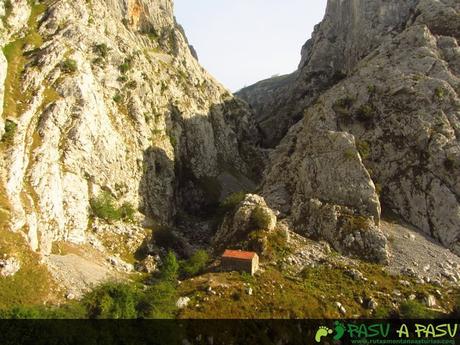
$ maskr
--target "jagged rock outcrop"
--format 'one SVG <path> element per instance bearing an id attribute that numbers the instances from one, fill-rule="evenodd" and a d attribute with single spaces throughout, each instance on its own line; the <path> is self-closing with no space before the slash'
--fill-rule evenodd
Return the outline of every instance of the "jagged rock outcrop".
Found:
<path id="1" fill-rule="evenodd" d="M 315 31 L 313 39 L 304 47 L 302 60 L 296 81 L 289 86 L 293 96 L 283 100 L 281 107 L 275 107 L 272 116 L 274 122 L 283 122 L 283 116 L 292 117 L 302 110 L 303 120 L 293 127 L 273 153 L 263 185 L 263 195 L 270 206 L 283 211 L 297 231 L 329 240 L 338 250 L 369 256 L 382 259 L 386 240 L 378 229 L 380 210 L 379 194 L 383 207 L 390 209 L 460 255 L 460 145 L 459 141 L 460 111 L 460 51 L 459 44 L 460 3 L 454 0 L 382 1 L 329 0 L 326 18 Z M 304 96 L 296 98 L 302 89 Z M 333 78 L 338 72 L 341 78 Z"/>
<path id="2" fill-rule="evenodd" d="M 256 175 L 261 167 L 255 145 L 259 137 L 245 102 L 239 101 L 205 72 L 192 55 L 183 32 L 174 20 L 172 0 L 142 0 L 40 1 L 12 0 L 6 2 L 2 25 L 1 43 L 5 54 L 0 54 L 0 91 L 4 90 L 5 104 L 0 124 L 2 137 L 2 180 L 11 209 L 10 222 L 13 231 L 26 231 L 32 248 L 49 254 L 53 240 L 65 240 L 77 243 L 85 242 L 90 216 L 90 200 L 105 190 L 120 204 L 129 203 L 143 212 L 147 221 L 169 223 L 179 208 L 196 211 L 221 197 L 219 190 L 228 190 L 227 183 Z M 6 118 L 15 123 L 4 133 Z M 216 192 L 210 195 L 209 184 Z"/>
<path id="3" fill-rule="evenodd" d="M 400 0 L 383 1 L 349 0 L 329 0 L 323 21 L 316 26 L 311 39 L 306 42 L 301 51 L 301 61 L 297 71 L 290 75 L 277 77 L 263 81 L 239 91 L 237 95 L 250 103 L 253 107 L 259 124 L 264 134 L 264 144 L 269 147 L 275 147 L 284 136 L 292 125 L 302 119 L 305 107 L 311 105 L 322 92 L 350 74 L 360 60 L 382 43 L 385 39 L 393 37 L 403 30 L 408 23 L 413 17 L 417 0 L 404 1 Z"/>
<path id="4" fill-rule="evenodd" d="M 274 211 L 268 207 L 263 197 L 252 194 L 247 194 L 243 200 L 232 210 L 226 215 L 220 227 L 212 238 L 213 247 L 218 250 L 226 246 L 243 242 L 248 240 L 251 232 L 259 230 L 269 232 L 274 230 L 277 224 L 277 217 Z"/>

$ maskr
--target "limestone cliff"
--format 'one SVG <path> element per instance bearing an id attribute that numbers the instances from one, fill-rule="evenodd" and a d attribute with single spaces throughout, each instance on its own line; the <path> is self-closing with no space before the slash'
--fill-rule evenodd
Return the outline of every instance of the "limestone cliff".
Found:
<path id="1" fill-rule="evenodd" d="M 199 211 L 231 190 L 231 185 L 257 175 L 260 168 L 256 148 L 258 134 L 247 106 L 233 96 L 204 70 L 193 56 L 182 29 L 174 20 L 172 0 L 77 0 L 47 1 L 8 0 L 0 2 L 1 28 L 0 43 L 4 50 L 0 57 L 0 94 L 4 99 L 0 120 L 2 166 L 1 173 L 2 208 L 9 211 L 7 221 L 11 230 L 25 233 L 32 248 L 48 255 L 54 241 L 86 242 L 95 225 L 90 223 L 90 201 L 105 191 L 120 205 L 126 202 L 142 212 L 136 218 L 144 224 L 171 222 L 178 209 Z M 213 186 L 214 193 L 210 193 L 209 185 Z"/>
<path id="2" fill-rule="evenodd" d="M 297 72 L 290 76 L 264 81 L 238 93 L 252 104 L 265 135 L 265 145 L 275 146 L 291 125 L 296 122 L 272 154 L 263 185 L 263 194 L 270 206 L 280 209 L 299 232 L 327 239 L 339 250 L 365 254 L 381 260 L 386 240 L 379 229 L 380 208 L 390 209 L 460 255 L 460 144 L 459 140 L 460 110 L 460 49 L 458 43 L 460 35 L 460 4 L 455 0 L 385 1 L 329 0 L 326 16 L 302 50 L 302 59 Z"/>
<path id="3" fill-rule="evenodd" d="M 292 125 L 302 119 L 304 108 L 314 102 L 321 92 L 338 82 L 352 72 L 357 63 L 385 40 L 399 34 L 413 17 L 416 0 L 404 1 L 399 0 L 385 1 L 345 0 L 328 0 L 325 16 L 322 22 L 316 26 L 311 38 L 303 45 L 301 53 L 301 60 L 297 71 L 290 75 L 272 78 L 241 90 L 238 95 L 249 102 L 255 108 L 256 116 L 265 136 L 264 141 L 266 146 L 273 147 L 277 145 Z"/>

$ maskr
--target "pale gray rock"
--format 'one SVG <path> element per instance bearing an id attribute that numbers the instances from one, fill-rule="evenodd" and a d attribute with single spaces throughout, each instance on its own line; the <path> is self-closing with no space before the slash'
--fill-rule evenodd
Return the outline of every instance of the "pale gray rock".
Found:
<path id="1" fill-rule="evenodd" d="M 366 306 L 367 308 L 368 309 L 373 310 L 377 309 L 378 305 L 379 305 L 377 301 L 373 298 L 370 298 L 367 302 Z"/>
<path id="2" fill-rule="evenodd" d="M 13 257 L 8 257 L 10 258 L 0 260 L 0 275 L 3 277 L 8 277 L 13 276 L 19 271 L 21 267 L 21 263 L 20 262 L 17 258 Z"/>
<path id="3" fill-rule="evenodd" d="M 116 269 L 120 271 L 129 273 L 133 271 L 134 269 L 133 265 L 128 263 L 127 263 L 117 256 L 111 256 L 107 258 L 107 261 Z"/>
<path id="4" fill-rule="evenodd" d="M 147 257 L 140 262 L 135 264 L 135 269 L 140 272 L 148 273 L 150 274 L 155 272 L 158 271 L 158 267 L 161 265 L 161 261 L 159 255 L 154 256 L 150 255 L 147 256 Z"/>
<path id="5" fill-rule="evenodd" d="M 323 21 L 316 26 L 311 39 L 302 47 L 300 64 L 297 71 L 290 75 L 282 76 L 263 81 L 239 91 L 237 95 L 247 101 L 255 109 L 256 117 L 264 134 L 264 145 L 271 147 L 276 146 L 287 132 L 290 126 L 302 119 L 304 109 L 312 104 L 322 92 L 353 72 L 358 62 L 383 42 L 401 32 L 414 15 L 416 0 L 393 0 L 389 1 L 381 0 L 372 1 L 358 0 L 329 0 Z"/>
<path id="6" fill-rule="evenodd" d="M 20 47 L 27 58 L 18 87 L 26 90 L 24 106 L 14 115 L 1 115 L 0 128 L 3 133 L 5 116 L 13 116 L 18 125 L 12 141 L 1 153 L 6 194 L 11 207 L 10 221 L 12 230 L 26 232 L 32 249 L 49 255 L 53 241 L 63 240 L 77 244 L 87 243 L 90 223 L 90 201 L 104 191 L 109 192 L 116 200 L 118 206 L 128 203 L 143 213 L 136 216 L 138 221 L 147 224 L 171 224 L 178 210 L 196 212 L 215 203 L 227 194 L 239 190 L 240 185 L 221 187 L 221 176 L 231 175 L 235 180 L 256 178 L 264 166 L 257 147 L 258 132 L 247 104 L 235 98 L 199 65 L 192 55 L 182 29 L 175 21 L 172 0 L 138 1 L 107 0 L 46 2 L 43 15 L 31 18 L 31 7 L 27 0 L 17 0 L 8 16 L 8 29 L 0 35 L 2 47 L 20 39 L 19 33 L 28 34 L 22 27 L 29 21 L 43 41 L 35 46 L 28 43 Z M 0 58 L 0 91 L 2 91 L 7 67 L 3 54 Z M 116 225 L 108 224 L 115 231 Z"/>
<path id="7" fill-rule="evenodd" d="M 340 252 L 356 255 L 380 262 L 388 262 L 387 240 L 378 227 L 380 216 L 380 205 L 374 185 L 356 147 L 354 137 L 345 132 L 327 130 L 328 122 L 334 119 L 319 115 L 319 107 L 311 110 L 311 116 L 306 115 L 304 122 L 292 128 L 290 132 L 270 158 L 271 164 L 263 183 L 263 193 L 269 205 L 287 215 L 294 230 L 310 237 L 327 240 Z"/>
<path id="8" fill-rule="evenodd" d="M 178 309 L 182 309 L 186 307 L 187 307 L 191 300 L 189 297 L 181 297 L 177 300 L 176 305 L 176 306 Z"/>
<path id="9" fill-rule="evenodd" d="M 266 105 L 274 111 L 274 123 L 283 124 L 282 116 L 304 118 L 292 127 L 271 156 L 263 184 L 263 195 L 271 207 L 279 210 L 289 218 L 297 231 L 333 242 L 335 248 L 344 252 L 367 253 L 374 244 L 379 255 L 370 255 L 384 260 L 386 243 L 379 229 L 380 202 L 407 221 L 458 254 L 458 244 L 460 240 L 460 180 L 459 110 L 460 100 L 458 93 L 460 80 L 458 65 L 460 57 L 458 42 L 459 3 L 455 1 L 337 1 L 329 0 L 328 13 L 304 52 L 307 56 L 302 62 L 285 106 Z M 340 231 L 344 214 L 368 219 L 362 223 L 374 223 L 370 231 L 346 234 Z M 294 90 L 302 91 L 304 96 L 296 100 Z M 343 76 L 333 82 L 331 77 L 338 72 Z M 273 95 L 274 102 L 281 102 Z"/>
<path id="10" fill-rule="evenodd" d="M 352 278 L 357 281 L 361 281 L 364 280 L 364 276 L 359 270 L 355 269 L 349 269 L 345 271 L 345 275 L 346 274 Z"/>
<path id="11" fill-rule="evenodd" d="M 277 224 L 277 218 L 273 210 L 268 207 L 263 197 L 253 194 L 247 194 L 242 202 L 235 209 L 225 216 L 224 220 L 212 240 L 213 245 L 220 246 L 246 240 L 250 232 L 253 231 L 261 230 L 269 232 L 274 230 Z M 261 229 L 255 218 L 255 212 L 259 212 L 267 220 L 266 228 Z"/>
<path id="12" fill-rule="evenodd" d="M 437 306 L 437 302 L 436 298 L 432 295 L 425 296 L 424 303 L 427 307 L 432 308 Z"/>
<path id="13" fill-rule="evenodd" d="M 346 315 L 347 312 L 345 307 L 339 302 L 336 302 L 335 305 L 339 311 L 342 315 Z"/>

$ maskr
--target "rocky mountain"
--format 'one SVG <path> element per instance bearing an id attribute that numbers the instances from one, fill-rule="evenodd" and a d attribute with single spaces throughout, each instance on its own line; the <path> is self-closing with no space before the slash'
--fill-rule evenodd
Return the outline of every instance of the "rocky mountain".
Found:
<path id="1" fill-rule="evenodd" d="M 324 20 L 316 27 L 312 38 L 303 46 L 301 64 L 294 74 L 264 81 L 241 91 L 238 95 L 251 104 L 264 134 L 264 146 L 274 147 L 263 183 L 262 194 L 270 206 L 281 211 L 297 232 L 328 240 L 339 250 L 363 255 L 378 261 L 386 261 L 388 244 L 385 235 L 379 228 L 381 210 L 394 212 L 403 220 L 415 226 L 456 253 L 460 255 L 460 144 L 459 140 L 460 110 L 460 49 L 458 43 L 460 32 L 460 4 L 453 0 L 387 1 L 329 0 Z"/>
<path id="2" fill-rule="evenodd" d="M 0 89 L 4 106 L 0 117 L 2 166 L 2 213 L 11 231 L 25 233 L 32 249 L 49 255 L 53 242 L 61 240 L 79 244 L 86 243 L 92 230 L 90 202 L 103 193 L 118 205 L 141 211 L 137 216 L 143 224 L 170 224 L 179 210 L 198 213 L 236 188 L 240 189 L 258 175 L 261 168 L 256 149 L 258 133 L 247 105 L 235 98 L 199 65 L 181 27 L 175 22 L 172 0 L 136 0 L 42 1 L 8 0 L 1 2 L 0 12 L 2 16 L 0 42 L 4 50 L 0 57 Z"/>
<path id="3" fill-rule="evenodd" d="M 379 303 L 394 309 L 408 298 L 426 300 L 445 314 L 451 311 L 459 279 L 460 241 L 460 132 L 460 50 L 458 43 L 460 28 L 460 4 L 455 0 L 329 0 L 326 15 L 303 48 L 298 70 L 292 74 L 262 81 L 233 95 L 200 66 L 197 53 L 187 40 L 183 29 L 175 20 L 172 0 L 0 0 L 0 139 L 0 310 L 12 304 L 54 304 L 81 297 L 88 289 L 108 280 L 142 281 L 145 295 L 166 287 L 156 273 L 169 259 L 175 269 L 184 264 L 189 275 L 201 275 L 208 253 L 214 261 L 225 248 L 249 249 L 260 253 L 262 268 L 257 279 L 214 273 L 218 260 L 208 264 L 209 273 L 176 284 L 177 273 L 167 284 L 168 291 L 185 295 L 165 315 L 190 317 L 235 316 L 242 310 L 264 310 L 264 316 L 284 315 L 317 317 L 318 310 L 328 317 L 375 314 Z M 311 314 L 297 301 L 299 292 L 312 306 L 324 305 Z M 171 249 L 184 259 L 177 263 Z M 404 280 L 392 276 L 406 272 Z M 339 294 L 343 299 L 328 305 Z M 378 288 L 389 293 L 372 294 Z M 193 300 L 196 310 L 185 305 Z M 249 296 L 260 292 L 261 300 Z M 416 234 L 413 226 L 427 235 Z M 352 288 L 341 289 L 344 281 Z"/>

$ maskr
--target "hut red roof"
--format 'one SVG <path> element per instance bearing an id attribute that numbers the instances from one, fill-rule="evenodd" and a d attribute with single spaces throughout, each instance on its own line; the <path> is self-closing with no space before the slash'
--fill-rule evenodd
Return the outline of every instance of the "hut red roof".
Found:
<path id="1" fill-rule="evenodd" d="M 224 258 L 230 258 L 244 260 L 252 260 L 256 254 L 255 252 L 249 252 L 237 250 L 225 250 L 224 254 L 221 256 Z"/>

